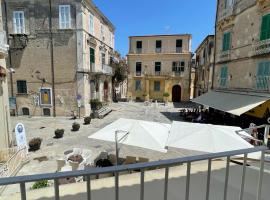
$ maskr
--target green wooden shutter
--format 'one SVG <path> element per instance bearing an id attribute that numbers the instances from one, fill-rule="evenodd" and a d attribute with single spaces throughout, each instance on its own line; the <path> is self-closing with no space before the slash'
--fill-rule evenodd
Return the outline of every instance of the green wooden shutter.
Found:
<path id="1" fill-rule="evenodd" d="M 263 87 L 262 77 L 264 72 L 264 63 L 262 62 L 260 63 L 259 63 L 257 71 L 257 82 L 256 80 L 257 84 L 257 88 L 259 89 L 262 89 Z"/>
<path id="2" fill-rule="evenodd" d="M 222 50 L 225 51 L 226 51 L 226 42 L 227 36 L 226 38 L 226 33 L 224 33 L 223 36 L 223 43 Z"/>
<path id="3" fill-rule="evenodd" d="M 229 31 L 227 34 L 227 50 L 230 50 L 231 38 L 231 34 Z"/>
<path id="4" fill-rule="evenodd" d="M 95 63 L 95 49 L 91 48 L 90 49 L 90 61 L 91 63 Z"/>
<path id="5" fill-rule="evenodd" d="M 230 49 L 231 39 L 231 33 L 229 32 L 225 33 L 223 35 L 223 45 L 222 50 L 225 51 L 226 51 Z"/>
<path id="6" fill-rule="evenodd" d="M 270 14 L 266 15 L 262 17 L 261 30 L 260 40 L 265 40 L 270 38 Z"/>

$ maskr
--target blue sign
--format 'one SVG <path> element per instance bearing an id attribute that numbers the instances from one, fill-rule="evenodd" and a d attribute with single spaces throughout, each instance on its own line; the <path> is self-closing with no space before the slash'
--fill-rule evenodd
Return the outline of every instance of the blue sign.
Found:
<path id="1" fill-rule="evenodd" d="M 16 108 L 16 97 L 9 97 L 9 105 L 11 110 L 15 110 Z"/>

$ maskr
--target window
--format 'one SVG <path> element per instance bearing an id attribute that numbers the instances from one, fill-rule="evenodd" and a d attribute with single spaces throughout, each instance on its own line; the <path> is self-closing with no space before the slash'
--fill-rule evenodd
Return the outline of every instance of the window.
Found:
<path id="1" fill-rule="evenodd" d="M 176 51 L 177 53 L 181 53 L 182 51 L 182 39 L 178 39 L 177 41 L 176 39 Z"/>
<path id="2" fill-rule="evenodd" d="M 100 35 L 101 33 L 101 40 L 104 41 L 105 40 L 104 27 L 101 23 L 101 30 L 100 28 L 101 32 Z"/>
<path id="3" fill-rule="evenodd" d="M 157 91 L 155 92 L 160 91 L 160 81 L 154 81 L 154 91 Z"/>
<path id="4" fill-rule="evenodd" d="M 174 61 L 173 63 L 172 61 L 172 71 L 175 72 L 180 72 L 178 73 L 183 72 L 185 71 L 185 61 L 178 62 Z"/>
<path id="5" fill-rule="evenodd" d="M 136 75 L 140 75 L 139 76 L 141 75 L 142 67 L 142 63 L 140 62 L 136 62 Z"/>
<path id="6" fill-rule="evenodd" d="M 106 57 L 105 53 L 101 53 L 102 63 L 102 67 L 103 69 L 103 65 L 107 64 L 106 63 Z"/>
<path id="7" fill-rule="evenodd" d="M 270 61 L 266 61 L 268 62 L 260 62 L 258 66 L 257 71 L 256 81 L 257 89 L 266 90 L 270 88 Z"/>
<path id="8" fill-rule="evenodd" d="M 94 48 L 90 48 L 90 63 L 95 63 L 95 49 Z"/>
<path id="9" fill-rule="evenodd" d="M 222 87 L 226 87 L 227 83 L 228 74 L 228 70 L 227 66 L 223 66 L 221 69 L 220 74 L 220 86 Z"/>
<path id="10" fill-rule="evenodd" d="M 270 14 L 263 16 L 262 19 L 261 27 L 260 40 L 265 40 L 270 38 Z"/>
<path id="11" fill-rule="evenodd" d="M 60 5 L 59 8 L 59 28 L 62 29 L 67 29 L 71 28 L 70 9 L 70 5 Z"/>
<path id="12" fill-rule="evenodd" d="M 160 75 L 161 67 L 161 62 L 155 62 L 155 71 L 156 75 Z"/>
<path id="13" fill-rule="evenodd" d="M 156 53 L 161 53 L 162 45 L 162 41 L 161 40 L 157 40 L 156 43 Z"/>
<path id="14" fill-rule="evenodd" d="M 25 80 L 17 80 L 17 93 L 20 94 L 27 94 L 27 85 Z"/>
<path id="15" fill-rule="evenodd" d="M 22 115 L 27 116 L 31 115 L 30 114 L 30 112 L 29 108 L 23 107 L 22 110 Z"/>
<path id="16" fill-rule="evenodd" d="M 225 33 L 223 35 L 223 40 L 222 51 L 226 51 L 230 50 L 231 46 L 231 33 L 229 32 Z"/>
<path id="17" fill-rule="evenodd" d="M 89 33 L 93 35 L 94 35 L 94 17 L 90 12 L 89 21 Z"/>
<path id="18" fill-rule="evenodd" d="M 25 24 L 24 11 L 14 11 L 13 14 L 13 32 L 16 34 L 21 34 L 25 33 Z"/>
<path id="19" fill-rule="evenodd" d="M 141 89 L 141 81 L 139 80 L 135 80 L 135 89 L 136 91 L 140 91 Z"/>
<path id="20" fill-rule="evenodd" d="M 43 108 L 43 116 L 51 116 L 51 112 L 49 108 Z"/>
<path id="21" fill-rule="evenodd" d="M 137 53 L 142 53 L 142 41 L 137 41 L 136 44 Z"/>
<path id="22" fill-rule="evenodd" d="M 232 7 L 234 4 L 234 0 L 225 0 L 225 7 L 224 5 L 225 9 Z"/>

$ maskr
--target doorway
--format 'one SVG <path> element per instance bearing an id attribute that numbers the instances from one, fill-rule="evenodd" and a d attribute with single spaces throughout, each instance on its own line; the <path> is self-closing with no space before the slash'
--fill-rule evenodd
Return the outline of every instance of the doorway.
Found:
<path id="1" fill-rule="evenodd" d="M 179 85 L 175 85 L 174 87 L 173 85 L 172 92 L 172 101 L 175 102 L 181 102 L 181 87 Z"/>
<path id="2" fill-rule="evenodd" d="M 107 81 L 105 81 L 104 84 L 104 101 L 107 102 L 108 100 L 109 86 Z"/>

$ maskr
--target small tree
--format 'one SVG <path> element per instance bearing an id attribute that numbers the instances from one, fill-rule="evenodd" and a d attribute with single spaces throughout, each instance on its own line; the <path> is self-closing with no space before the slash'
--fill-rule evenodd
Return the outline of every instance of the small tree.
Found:
<path id="1" fill-rule="evenodd" d="M 128 67 L 125 59 L 120 58 L 120 54 L 118 53 L 116 53 L 117 57 L 119 57 L 119 61 L 112 61 L 112 63 L 111 64 L 114 70 L 114 74 L 112 78 L 112 80 L 114 100 L 116 100 L 116 92 L 115 88 L 120 84 L 125 81 L 127 77 Z"/>

